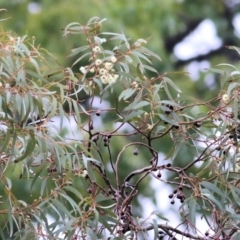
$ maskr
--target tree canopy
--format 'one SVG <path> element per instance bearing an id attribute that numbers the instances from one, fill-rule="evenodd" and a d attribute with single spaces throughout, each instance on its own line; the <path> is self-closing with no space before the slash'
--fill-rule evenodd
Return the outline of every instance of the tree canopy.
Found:
<path id="1" fill-rule="evenodd" d="M 206 97 L 196 97 L 195 92 L 191 94 L 183 87 L 192 83 L 185 71 L 175 71 L 184 61 L 179 59 L 170 67 L 165 69 L 166 54 L 173 54 L 173 48 L 169 47 L 172 38 L 172 47 L 178 43 L 174 39 L 175 35 L 166 29 L 168 41 L 163 42 L 166 49 L 162 56 L 156 53 L 154 36 L 149 29 L 140 24 L 144 36 L 138 36 L 132 31 L 117 31 L 119 27 L 103 17 L 93 17 L 83 22 L 74 21 L 62 27 L 55 28 L 54 21 L 49 26 L 49 35 L 52 30 L 61 29 L 66 48 L 70 48 L 65 61 L 57 50 L 55 54 L 50 53 L 59 46 L 52 36 L 44 48 L 36 44 L 38 36 L 20 36 L 2 28 L 0 42 L 0 153 L 1 167 L 0 188 L 1 204 L 0 235 L 2 239 L 176 239 L 183 237 L 193 239 L 239 239 L 239 141 L 240 137 L 239 118 L 239 69 L 235 59 L 239 58 L 240 49 L 232 45 L 226 47 L 229 63 L 218 62 L 217 66 L 207 68 L 207 74 L 214 74 L 218 87 Z M 149 211 L 143 204 L 143 196 L 154 202 L 165 200 L 171 205 L 177 206 L 180 224 L 174 227 L 172 219 L 168 219 L 165 214 L 157 209 Z M 139 23 L 148 17 L 142 8 L 149 8 L 157 15 L 157 11 L 154 4 L 139 4 L 139 10 L 144 14 L 140 17 L 134 15 L 135 0 L 127 6 L 129 18 L 123 18 L 130 27 L 132 18 Z M 216 17 L 221 13 L 227 11 L 233 18 L 238 5 L 227 1 L 223 3 L 209 3 L 216 11 L 216 16 L 211 15 L 206 9 L 204 17 Z M 182 3 L 170 1 L 162 5 L 164 9 L 180 8 L 184 6 L 195 8 L 191 12 L 197 11 L 191 1 Z M 203 19 L 200 13 L 195 15 L 196 23 L 187 19 L 180 24 L 186 25 L 188 29 L 198 26 Z M 161 194 L 164 187 L 170 187 L 171 191 L 168 196 Z M 122 1 L 115 4 L 109 1 L 109 8 L 114 10 L 117 5 L 122 6 Z M 189 32 L 182 30 L 178 37 L 180 42 Z M 49 1 L 41 1 L 42 6 L 49 6 L 49 10 L 53 11 Z M 61 11 L 75 11 L 60 1 L 66 8 L 60 7 Z M 219 48 L 215 53 L 209 51 L 209 55 L 222 56 Z M 236 37 L 229 35 L 229 41 L 224 43 L 231 44 Z M 161 199 L 155 199 L 155 191 L 159 192 Z M 158 190 L 154 189 L 150 182 L 154 180 Z M 31 17 L 44 21 L 39 14 Z M 180 84 L 179 79 L 184 79 L 185 84 Z M 17 6 L 18 2 L 8 6 Z"/>

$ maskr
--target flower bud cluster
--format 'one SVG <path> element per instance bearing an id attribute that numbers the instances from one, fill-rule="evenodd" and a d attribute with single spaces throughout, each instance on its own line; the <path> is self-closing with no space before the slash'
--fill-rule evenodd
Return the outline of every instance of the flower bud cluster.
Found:
<path id="1" fill-rule="evenodd" d="M 88 71 L 92 73 L 97 72 L 100 74 L 98 75 L 103 84 L 111 84 L 115 83 L 119 76 L 118 74 L 114 74 L 114 68 L 113 70 L 114 63 L 118 62 L 117 61 L 117 59 L 115 56 L 111 56 L 109 60 L 105 62 L 104 62 L 100 59 L 96 59 L 94 63 L 95 66 L 90 68 L 88 67 L 90 66 L 81 66 L 80 69 L 81 73 L 85 75 L 89 72 Z M 102 50 L 97 46 L 93 48 L 93 51 L 96 53 Z"/>

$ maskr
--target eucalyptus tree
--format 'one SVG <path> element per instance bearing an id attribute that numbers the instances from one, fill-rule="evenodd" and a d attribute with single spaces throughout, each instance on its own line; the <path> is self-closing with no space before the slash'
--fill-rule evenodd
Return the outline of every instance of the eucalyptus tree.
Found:
<path id="1" fill-rule="evenodd" d="M 176 73 L 158 72 L 152 64 L 162 60 L 158 55 L 147 48 L 148 42 L 143 38 L 131 39 L 121 33 L 102 30 L 105 19 L 93 17 L 85 25 L 75 22 L 71 23 L 64 28 L 64 35 L 68 37 L 81 34 L 85 39 L 85 45 L 80 44 L 73 49 L 68 57 L 72 57 L 76 59 L 72 67 L 64 67 L 48 51 L 35 46 L 32 38 L 15 36 L 7 32 L 1 32 L 0 105 L 1 126 L 0 130 L 1 206 L 0 234 L 2 239 L 177 239 L 184 237 L 191 239 L 239 239 L 239 148 L 238 141 L 240 137 L 239 122 L 239 70 L 233 65 L 223 64 L 208 70 L 221 76 L 219 94 L 205 102 L 188 95 L 175 84 Z M 144 194 L 151 201 L 169 201 L 169 205 L 178 205 L 179 226 L 173 225 L 173 219 L 168 219 L 165 212 L 148 210 L 141 198 Z M 167 195 L 162 194 L 163 187 L 157 189 L 162 199 L 155 199 L 151 182 L 152 178 L 162 186 L 171 186 L 172 192 Z M 158 153 L 164 148 L 167 153 L 164 157 Z M 235 47 L 230 47 L 229 51 L 240 51 Z M 142 214 L 143 207 L 148 216 Z M 73 71 L 73 66 L 77 67 L 77 72 Z"/>

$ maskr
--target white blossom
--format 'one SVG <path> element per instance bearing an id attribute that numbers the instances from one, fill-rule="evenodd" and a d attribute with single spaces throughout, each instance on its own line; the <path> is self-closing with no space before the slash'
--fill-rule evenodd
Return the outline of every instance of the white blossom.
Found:
<path id="1" fill-rule="evenodd" d="M 225 104 L 229 103 L 230 98 L 229 97 L 227 94 L 225 94 L 222 96 L 222 100 Z"/>
<path id="2" fill-rule="evenodd" d="M 83 74 L 86 74 L 87 72 L 86 68 L 82 66 L 81 65 L 80 70 Z"/>
<path id="3" fill-rule="evenodd" d="M 113 84 L 115 82 L 113 76 L 109 74 L 108 78 L 108 82 L 109 84 Z"/>
<path id="4" fill-rule="evenodd" d="M 107 84 L 108 83 L 108 79 L 107 75 L 102 75 L 100 78 L 103 84 Z"/>
<path id="5" fill-rule="evenodd" d="M 115 74 L 114 73 L 113 78 L 114 82 L 116 82 L 117 78 L 118 80 L 119 75 Z"/>
<path id="6" fill-rule="evenodd" d="M 94 73 L 95 71 L 94 67 L 93 69 L 92 67 L 90 70 L 91 73 Z"/>
<path id="7" fill-rule="evenodd" d="M 111 62 L 114 63 L 118 60 L 117 59 L 115 56 L 112 56 L 110 59 Z"/>
<path id="8" fill-rule="evenodd" d="M 95 46 L 92 50 L 93 52 L 97 53 L 101 51 L 101 48 L 99 46 Z"/>
<path id="9" fill-rule="evenodd" d="M 100 75 L 106 75 L 108 72 L 106 69 L 102 68 L 99 70 Z"/>
<path id="10" fill-rule="evenodd" d="M 108 70 L 112 69 L 113 65 L 113 63 L 107 62 L 104 64 L 104 67 Z"/>
<path id="11" fill-rule="evenodd" d="M 85 178 L 88 174 L 87 170 L 83 170 L 82 174 L 80 175 Z"/>
<path id="12" fill-rule="evenodd" d="M 102 64 L 102 60 L 100 59 L 96 59 L 95 64 L 97 66 L 101 65 Z"/>
<path id="13" fill-rule="evenodd" d="M 100 42 L 102 43 L 106 42 L 106 38 L 99 38 Z"/>

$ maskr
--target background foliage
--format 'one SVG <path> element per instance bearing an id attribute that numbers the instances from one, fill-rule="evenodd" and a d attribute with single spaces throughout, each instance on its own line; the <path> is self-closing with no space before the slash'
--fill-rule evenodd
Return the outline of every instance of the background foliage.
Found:
<path id="1" fill-rule="evenodd" d="M 130 173 L 141 169 L 143 176 L 150 175 L 161 181 L 177 186 L 169 196 L 172 205 L 178 198 L 183 204 L 181 208 L 183 221 L 188 231 L 181 232 L 182 235 L 194 234 L 195 239 L 205 239 L 205 232 L 198 233 L 194 227 L 196 213 L 200 212 L 211 230 L 208 234 L 217 237 L 237 236 L 238 210 L 235 204 L 238 200 L 237 179 L 238 148 L 232 145 L 237 145 L 238 133 L 238 65 L 235 61 L 239 59 L 237 51 L 224 50 L 223 45 L 237 45 L 238 38 L 234 33 L 233 19 L 237 14 L 239 6 L 232 1 L 204 3 L 195 1 L 163 1 L 158 9 L 159 1 L 146 2 L 128 1 L 115 2 L 109 1 L 81 1 L 81 5 L 77 9 L 78 1 L 58 1 L 58 7 L 50 1 L 35 2 L 41 11 L 35 14 L 28 12 L 31 1 L 4 1 L 1 6 L 9 10 L 1 13 L 2 18 L 12 17 L 2 23 L 1 46 L 1 103 L 2 121 L 1 126 L 2 194 L 2 237 L 15 235 L 16 239 L 27 236 L 53 238 L 66 232 L 70 239 L 78 231 L 80 237 L 87 235 L 93 239 L 103 231 L 95 226 L 98 221 L 102 224 L 114 235 L 131 230 L 153 228 L 157 237 L 157 228 L 161 228 L 166 239 L 174 237 L 179 229 L 164 226 L 166 221 L 162 215 L 156 214 L 163 222 L 152 220 L 152 227 L 145 225 L 145 221 L 136 222 L 135 216 L 141 215 L 141 196 L 151 197 L 156 192 L 149 184 L 151 178 L 148 177 L 135 186 L 139 175 Z M 222 46 L 205 54 L 197 55 L 190 59 L 180 59 L 174 53 L 174 48 L 206 19 L 213 19 L 218 35 L 222 41 Z M 93 67 L 98 56 L 93 50 L 98 45 L 103 52 L 98 53 L 105 62 L 116 56 L 117 62 L 111 75 L 118 75 L 118 81 L 113 84 L 102 85 L 100 70 L 96 67 L 95 72 L 85 76 L 80 67 L 90 70 L 89 66 Z M 211 60 L 210 65 L 227 61 L 235 64 L 222 66 L 200 74 L 199 82 L 191 82 L 185 71 L 185 65 L 193 61 L 201 61 L 205 59 Z M 91 15 L 98 15 L 101 19 L 108 17 L 101 30 L 95 20 L 91 23 L 92 33 L 81 28 L 83 35 L 70 35 L 78 24 L 64 28 L 70 22 L 86 23 Z M 123 34 L 115 35 L 115 41 L 110 41 L 112 35 L 98 35 L 109 40 L 102 44 L 96 37 L 101 31 L 125 32 L 127 39 Z M 139 36 L 147 40 L 150 51 L 145 50 L 144 40 L 134 52 L 128 52 L 129 46 L 134 49 Z M 86 58 L 80 59 L 84 50 L 91 52 L 92 59 Z M 211 75 L 214 79 L 214 87 L 209 91 L 208 79 Z M 118 195 L 119 189 L 129 201 L 125 203 Z M 38 44 L 54 53 L 54 57 L 46 51 L 39 48 Z M 120 232 L 113 227 L 116 221 L 123 224 L 119 226 Z M 163 61 L 157 61 L 154 52 L 159 54 Z M 23 37 L 26 33 L 30 36 L 35 36 L 35 40 Z M 91 43 L 85 39 L 87 33 L 91 38 Z M 166 155 L 160 159 L 158 152 L 162 152 Z M 50 216 L 55 220 L 52 224 L 48 223 Z M 65 127 L 67 123 L 73 126 L 71 130 Z M 132 219 L 132 210 L 127 209 L 130 205 L 134 206 Z M 116 175 L 116 161 L 120 162 Z M 18 34 L 6 32 L 9 28 Z M 119 125 L 119 133 L 115 127 L 117 121 Z M 207 223 L 212 211 L 211 219 L 212 223 Z M 234 141 L 228 141 L 229 135 Z M 190 210 L 184 209 L 189 204 Z M 129 123 L 131 127 L 123 127 Z M 159 201 L 153 197 L 151 201 Z M 148 238 L 142 234 L 137 236 Z M 221 119 L 216 124 L 215 119 Z M 167 172 L 167 177 L 161 178 Z M 127 174 L 132 175 L 128 180 Z M 186 96 L 191 92 L 191 97 Z M 184 174 L 179 170 L 184 169 Z M 64 34 L 65 38 L 59 38 Z M 180 89 L 184 89 L 183 95 Z M 127 187 L 128 193 L 124 192 Z M 137 187 L 138 193 L 135 197 Z"/>

